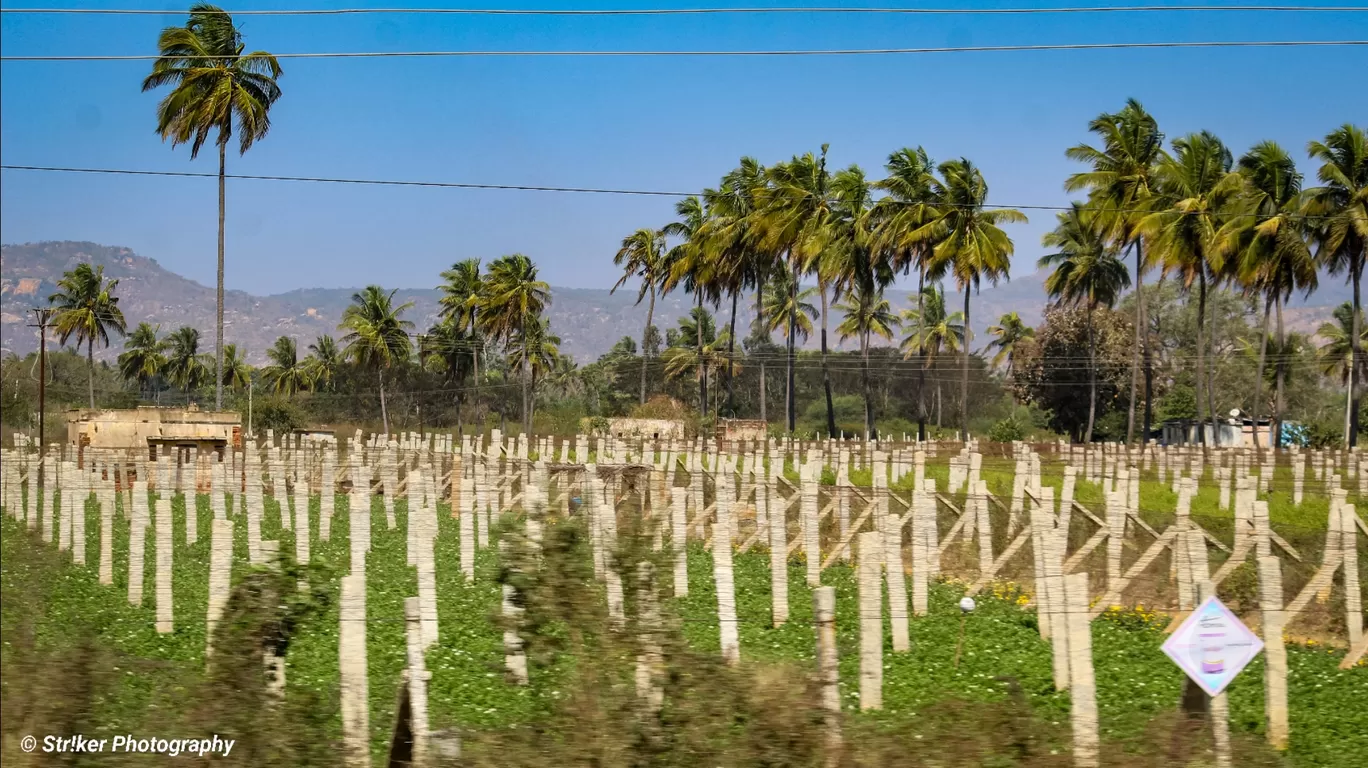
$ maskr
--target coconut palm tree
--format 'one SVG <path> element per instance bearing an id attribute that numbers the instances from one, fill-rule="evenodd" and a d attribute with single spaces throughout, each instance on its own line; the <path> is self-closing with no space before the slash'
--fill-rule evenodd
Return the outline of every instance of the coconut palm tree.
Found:
<path id="1" fill-rule="evenodd" d="M 757 215 L 757 227 L 762 247 L 773 252 L 786 254 L 791 280 L 788 286 L 796 295 L 803 275 L 816 272 L 821 303 L 821 363 L 829 432 L 835 432 L 834 412 L 827 361 L 827 334 L 829 299 L 828 277 L 819 267 L 821 258 L 833 236 L 833 226 L 837 216 L 834 199 L 830 192 L 830 175 L 826 167 L 827 144 L 823 144 L 819 156 L 808 153 L 768 168 L 769 187 L 765 190 L 765 201 Z M 795 378 L 797 327 L 791 324 L 788 328 L 787 385 L 787 429 L 791 432 L 796 426 Z M 789 316 L 796 321 L 797 314 Z"/>
<path id="2" fill-rule="evenodd" d="M 1197 290 L 1196 377 L 1197 413 L 1199 423 L 1203 421 L 1203 387 L 1206 391 L 1205 406 L 1211 418 L 1213 435 L 1217 433 L 1215 401 L 1210 379 L 1206 376 L 1204 335 L 1208 290 L 1226 275 L 1228 267 L 1216 235 L 1224 223 L 1223 216 L 1244 182 L 1232 170 L 1233 160 L 1229 149 L 1214 135 L 1206 131 L 1177 139 L 1173 142 L 1174 154 L 1162 157 L 1154 173 L 1155 189 L 1164 206 L 1145 216 L 1138 224 L 1139 231 L 1151 240 L 1152 255 L 1162 262 L 1165 272 L 1176 276 L 1185 291 L 1191 292 L 1195 283 Z"/>
<path id="3" fill-rule="evenodd" d="M 87 356 L 89 399 L 91 409 L 95 407 L 93 347 L 97 343 L 106 348 L 110 345 L 110 332 L 123 336 L 126 331 L 126 323 L 114 292 L 118 285 L 118 279 L 106 280 L 103 274 L 103 265 L 94 268 L 88 263 L 81 263 L 57 281 L 58 292 L 49 296 L 49 302 L 56 307 L 54 327 L 62 344 L 75 337 L 77 347 L 85 344 Z"/>
<path id="4" fill-rule="evenodd" d="M 118 356 L 118 365 L 121 376 L 126 380 L 137 384 L 141 396 L 146 396 L 153 379 L 161 373 L 167 361 L 163 353 L 165 345 L 158 337 L 160 325 L 155 326 L 143 321 L 127 336 L 123 352 Z"/>
<path id="5" fill-rule="evenodd" d="M 1069 210 L 1058 214 L 1056 228 L 1042 237 L 1043 246 L 1059 249 L 1038 260 L 1038 269 L 1052 269 L 1045 282 L 1047 294 L 1065 304 L 1086 306 L 1089 359 L 1089 413 L 1083 438 L 1084 443 L 1091 443 L 1096 417 L 1097 389 L 1097 373 L 1094 313 L 1098 306 L 1112 307 L 1123 290 L 1130 286 L 1130 277 L 1117 249 L 1106 235 L 1104 215 L 1088 208 L 1085 204 L 1075 202 Z"/>
<path id="6" fill-rule="evenodd" d="M 338 328 L 347 332 L 342 339 L 346 356 L 361 367 L 372 369 L 377 376 L 384 434 L 389 434 L 390 429 L 386 402 L 385 371 L 409 361 L 412 354 L 410 335 L 413 323 L 402 318 L 403 313 L 412 307 L 411 301 L 395 307 L 393 299 L 398 290 L 386 293 L 379 285 L 371 285 L 353 295 L 350 304 L 344 311 Z"/>
<path id="7" fill-rule="evenodd" d="M 480 259 L 472 258 L 456 262 L 451 269 L 441 273 L 443 283 L 439 288 L 443 294 L 439 301 L 441 317 L 453 323 L 452 332 L 459 333 L 471 359 L 471 372 L 476 384 L 475 393 L 477 397 L 479 393 L 480 371 L 479 359 L 483 344 L 479 334 L 478 305 L 483 289 Z"/>
<path id="8" fill-rule="evenodd" d="M 761 247 L 757 231 L 758 201 L 766 194 L 767 174 L 765 167 L 751 157 L 741 157 L 738 167 L 724 175 L 718 188 L 705 190 L 703 194 L 704 207 L 709 213 L 702 236 L 718 267 L 718 285 L 731 297 L 731 310 L 727 334 L 727 412 L 735 414 L 734 385 L 735 376 L 734 347 L 737 338 L 736 321 L 739 297 L 744 290 L 752 287 L 756 292 L 757 327 L 763 326 L 763 305 L 764 285 L 776 262 L 776 253 Z M 766 420 L 766 384 L 765 363 L 763 356 L 759 361 L 760 405 L 761 419 Z"/>
<path id="9" fill-rule="evenodd" d="M 677 202 L 675 208 L 678 220 L 667 224 L 663 229 L 664 233 L 681 241 L 669 250 L 667 257 L 670 269 L 661 293 L 667 293 L 680 286 L 695 297 L 695 310 L 702 310 L 705 299 L 714 304 L 717 298 L 716 281 L 713 272 L 715 264 L 705 240 L 709 214 L 702 199 L 692 195 Z M 698 367 L 697 374 L 699 385 L 699 413 L 701 418 L 707 411 L 707 358 L 703 353 L 704 339 L 699 335 L 695 340 Z"/>
<path id="10" fill-rule="evenodd" d="M 1301 192 L 1302 177 L 1292 157 L 1275 142 L 1265 141 L 1256 145 L 1238 161 L 1238 172 L 1243 184 L 1231 206 L 1231 214 L 1219 233 L 1220 247 L 1234 266 L 1240 282 L 1248 292 L 1261 295 L 1265 301 L 1253 405 L 1254 439 L 1258 446 L 1258 421 L 1267 348 L 1270 305 L 1277 315 L 1277 347 L 1281 350 L 1287 347 L 1281 308 L 1294 291 L 1312 292 L 1317 284 L 1316 264 L 1306 239 L 1301 213 L 1304 203 Z M 1278 355 L 1275 376 L 1273 446 L 1281 445 L 1281 426 L 1288 358 Z"/>
<path id="11" fill-rule="evenodd" d="M 309 376 L 309 365 L 298 357 L 297 341 L 292 337 L 280 336 L 266 354 L 271 363 L 262 370 L 264 380 L 270 385 L 274 393 L 289 396 L 310 390 L 313 384 Z"/>
<path id="12" fill-rule="evenodd" d="M 253 369 L 245 360 L 245 356 L 236 344 L 225 345 L 223 366 L 224 386 L 236 391 L 240 391 L 250 386 Z"/>
<path id="13" fill-rule="evenodd" d="M 189 326 L 182 326 L 168 336 L 165 342 L 167 351 L 162 373 L 169 382 L 182 390 L 187 396 L 204 385 L 208 379 L 210 372 L 199 350 L 200 334 L 199 330 Z"/>
<path id="14" fill-rule="evenodd" d="M 550 287 L 538 278 L 538 268 L 531 259 L 520 253 L 501 257 L 490 263 L 482 294 L 477 303 L 480 311 L 480 326 L 489 338 L 502 341 L 506 347 L 519 335 L 527 336 L 536 332 L 531 328 L 551 302 Z M 529 358 L 524 358 L 520 365 L 523 382 L 523 422 L 524 434 L 531 435 L 532 424 L 531 379 L 532 373 L 528 366 Z"/>
<path id="15" fill-rule="evenodd" d="M 724 330 L 719 333 L 713 316 L 706 308 L 694 307 L 687 316 L 679 318 L 677 330 L 671 332 L 680 343 L 665 350 L 662 356 L 666 378 L 673 380 L 678 379 L 692 370 L 697 370 L 701 367 L 711 372 L 721 371 L 726 359 L 726 351 L 729 347 L 728 331 Z M 701 353 L 697 341 L 702 338 Z M 701 413 L 708 411 L 706 404 Z"/>
<path id="16" fill-rule="evenodd" d="M 943 290 L 936 286 L 925 287 L 917 303 L 919 309 L 904 310 L 901 314 L 901 325 L 909 332 L 900 345 L 905 359 L 910 359 L 914 354 L 924 357 L 927 365 L 932 365 L 941 352 L 955 353 L 965 348 L 967 337 L 967 326 L 963 312 L 948 313 Z M 941 422 L 941 385 L 938 378 L 936 387 L 937 417 L 937 427 Z"/>
<path id="17" fill-rule="evenodd" d="M 642 358 L 639 399 L 640 404 L 645 404 L 649 358 L 647 351 L 647 341 L 653 325 L 654 311 L 658 290 L 666 281 L 670 269 L 666 254 L 665 231 L 641 228 L 623 239 L 619 250 L 614 258 L 614 264 L 623 268 L 623 275 L 611 289 L 610 294 L 633 277 L 639 278 L 640 282 L 636 305 L 649 295 L 648 312 L 642 338 Z"/>
<path id="18" fill-rule="evenodd" d="M 988 350 L 998 350 L 991 361 L 994 368 L 1005 364 L 1005 371 L 1009 376 L 1013 369 L 1014 354 L 1019 344 L 1034 337 L 1034 329 L 1024 323 L 1017 312 L 1013 311 L 1001 315 L 997 324 L 989 327 L 986 332 L 994 338 L 987 346 Z"/>
<path id="19" fill-rule="evenodd" d="M 226 150 L 236 129 L 240 155 L 267 135 L 270 127 L 269 110 L 282 94 L 276 80 L 283 74 L 276 57 L 262 50 L 246 54 L 241 32 L 228 13 L 211 4 L 199 3 L 192 6 L 185 26 L 163 28 L 158 40 L 159 57 L 141 87 L 145 92 L 169 85 L 173 90 L 157 105 L 157 134 L 174 145 L 190 143 L 192 160 L 196 157 L 210 135 L 214 131 L 219 155 L 218 190 L 218 250 L 216 303 L 215 409 L 222 409 L 224 333 L 224 284 L 226 189 L 225 184 Z"/>
<path id="20" fill-rule="evenodd" d="M 869 349 L 871 338 L 875 336 L 888 340 L 892 339 L 898 324 L 898 318 L 893 312 L 889 302 L 884 298 L 882 289 L 871 279 L 858 279 L 851 290 L 846 292 L 844 302 L 836 305 L 844 314 L 837 331 L 842 341 L 857 337 L 860 346 L 862 387 L 865 406 L 865 434 L 868 439 L 877 439 L 877 434 L 873 418 L 872 395 L 869 372 Z"/>
<path id="21" fill-rule="evenodd" d="M 331 390 L 334 388 L 336 379 L 341 370 L 344 360 L 344 354 L 332 336 L 324 334 L 317 337 L 315 342 L 309 345 L 310 355 L 305 359 L 306 375 L 315 387 L 324 386 Z"/>
<path id="22" fill-rule="evenodd" d="M 1325 376 L 1337 379 L 1342 387 L 1349 383 L 1353 352 L 1350 339 L 1356 325 L 1353 316 L 1352 302 L 1344 302 L 1332 311 L 1333 320 L 1319 325 L 1316 335 L 1326 341 L 1318 349 L 1318 355 L 1321 365 L 1321 371 Z M 1357 326 L 1361 333 L 1368 334 L 1368 328 L 1360 318 Z"/>
<path id="23" fill-rule="evenodd" d="M 1068 158 L 1091 165 L 1091 170 L 1071 175 L 1064 186 L 1069 191 L 1089 191 L 1091 204 L 1103 210 L 1109 239 L 1119 253 L 1131 248 L 1135 255 L 1136 315 L 1128 412 L 1127 443 L 1134 439 L 1135 407 L 1142 356 L 1145 380 L 1143 434 L 1149 434 L 1152 418 L 1152 357 L 1148 335 L 1141 332 L 1146 327 L 1143 278 L 1149 263 L 1144 236 L 1138 226 L 1147 209 L 1153 205 L 1155 168 L 1164 156 L 1164 137 L 1155 120 L 1136 99 L 1129 99 L 1119 112 L 1101 114 L 1089 123 L 1089 130 L 1100 138 L 1100 146 L 1080 144 L 1065 151 Z"/>
<path id="24" fill-rule="evenodd" d="M 905 274 L 915 269 L 918 277 L 917 296 L 920 303 L 927 282 L 938 282 L 944 277 L 946 265 L 932 260 L 934 246 L 943 235 L 938 196 L 943 188 L 935 176 L 936 165 L 922 147 L 900 149 L 889 156 L 885 166 L 889 177 L 874 183 L 875 187 L 884 191 L 887 195 L 878 201 L 871 212 L 873 242 L 872 247 L 893 270 Z M 925 394 L 926 361 L 918 344 L 918 439 L 925 441 L 928 410 Z"/>
<path id="25" fill-rule="evenodd" d="M 941 236 L 932 253 L 931 259 L 946 268 L 964 294 L 963 322 L 967 333 L 970 326 L 970 299 L 984 278 L 993 284 L 1008 276 L 1015 245 L 999 225 L 1007 223 L 1025 223 L 1028 217 L 1014 209 L 987 207 L 988 186 L 978 168 L 966 158 L 943 162 L 938 168 L 942 181 L 942 211 L 937 226 L 941 228 Z M 961 440 L 968 440 L 968 413 L 969 349 L 965 344 L 961 372 Z"/>
<path id="26" fill-rule="evenodd" d="M 764 299 L 765 313 L 769 326 L 766 330 L 771 333 L 782 330 L 787 331 L 791 328 L 796 339 L 805 340 L 810 337 L 813 331 L 812 319 L 818 316 L 818 310 L 811 300 L 817 291 L 814 287 L 795 291 L 792 285 L 793 276 L 784 270 L 775 273 L 767 288 L 767 294 Z"/>
<path id="27" fill-rule="evenodd" d="M 537 381 L 553 371 L 561 358 L 559 347 L 561 338 L 551 332 L 549 320 L 544 317 L 538 317 L 515 335 L 508 346 L 509 363 L 527 370 L 531 381 L 532 398 L 529 402 L 529 407 L 535 408 L 535 394 Z"/>
<path id="28" fill-rule="evenodd" d="M 1307 150 L 1312 159 L 1322 162 L 1317 174 L 1321 186 L 1307 190 L 1306 212 L 1314 217 L 1315 226 L 1314 237 L 1319 261 L 1333 274 L 1346 274 L 1352 286 L 1353 318 L 1360 327 L 1349 336 L 1355 362 L 1351 388 L 1350 427 L 1346 435 L 1348 447 L 1355 447 L 1357 443 L 1359 408 L 1366 366 L 1361 343 L 1362 323 L 1361 283 L 1368 252 L 1368 133 L 1360 126 L 1346 124 L 1329 133 L 1323 141 L 1310 141 Z"/>

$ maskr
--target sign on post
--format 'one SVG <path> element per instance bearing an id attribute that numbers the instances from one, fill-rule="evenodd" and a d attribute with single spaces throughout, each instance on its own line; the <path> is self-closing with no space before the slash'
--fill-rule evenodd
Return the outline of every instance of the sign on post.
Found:
<path id="1" fill-rule="evenodd" d="M 1218 696 L 1226 687 L 1263 648 L 1263 641 L 1245 626 L 1222 602 L 1213 596 L 1204 600 L 1169 637 L 1161 648 L 1187 675 L 1211 696 Z"/>

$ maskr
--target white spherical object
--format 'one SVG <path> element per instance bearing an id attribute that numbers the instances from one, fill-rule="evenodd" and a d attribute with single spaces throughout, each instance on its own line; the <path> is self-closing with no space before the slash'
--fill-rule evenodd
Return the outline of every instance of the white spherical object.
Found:
<path id="1" fill-rule="evenodd" d="M 965 596 L 959 602 L 959 606 L 962 612 L 966 613 L 971 612 L 975 609 L 976 604 L 972 597 Z"/>

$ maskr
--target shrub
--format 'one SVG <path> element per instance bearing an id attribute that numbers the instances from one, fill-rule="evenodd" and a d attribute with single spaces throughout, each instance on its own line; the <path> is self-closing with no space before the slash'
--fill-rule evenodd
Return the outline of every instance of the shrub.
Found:
<path id="1" fill-rule="evenodd" d="M 989 441 L 1005 443 L 1023 440 L 1026 435 L 1022 425 L 1013 415 L 995 423 L 989 431 L 988 436 Z"/>

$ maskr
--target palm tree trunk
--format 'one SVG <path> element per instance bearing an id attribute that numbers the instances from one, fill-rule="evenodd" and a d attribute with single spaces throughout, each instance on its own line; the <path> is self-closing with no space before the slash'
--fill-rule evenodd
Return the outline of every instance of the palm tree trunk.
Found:
<path id="1" fill-rule="evenodd" d="M 1199 301 L 1197 310 L 1196 335 L 1196 371 L 1194 391 L 1196 402 L 1198 434 L 1198 442 L 1205 445 L 1205 422 L 1203 393 L 1202 389 L 1206 385 L 1204 372 L 1205 358 L 1204 332 L 1206 312 L 1206 281 L 1204 268 L 1199 275 Z M 1216 441 L 1218 437 L 1213 430 L 1212 441 Z"/>
<path id="2" fill-rule="evenodd" d="M 93 345 L 94 339 L 92 338 L 87 341 L 88 353 L 88 384 L 90 408 L 93 409 L 96 407 L 94 391 L 94 372 L 95 368 L 93 358 Z"/>
<path id="3" fill-rule="evenodd" d="M 226 196 L 226 137 L 222 137 L 219 146 L 218 201 L 217 283 L 216 296 L 215 410 L 222 411 L 223 392 L 222 373 L 224 346 L 224 294 L 225 250 Z M 231 98 L 229 104 L 231 110 Z"/>
<path id="4" fill-rule="evenodd" d="M 861 374 L 864 398 L 865 424 L 865 431 L 866 439 L 877 439 L 874 426 L 873 412 L 869 373 L 869 333 L 866 329 L 860 336 L 861 344 L 862 367 Z"/>
<path id="5" fill-rule="evenodd" d="M 828 345 L 827 341 L 828 327 L 828 299 L 826 286 L 823 282 L 819 287 L 821 298 L 821 362 L 826 410 L 827 414 L 828 435 L 833 438 L 837 436 L 831 387 L 828 365 Z"/>
<path id="6" fill-rule="evenodd" d="M 523 363 L 524 418 L 525 422 L 523 432 L 530 445 L 532 437 L 532 431 L 535 402 L 535 374 L 526 359 Z"/>
<path id="7" fill-rule="evenodd" d="M 1153 422 L 1153 367 L 1152 352 L 1150 344 L 1151 335 L 1148 328 L 1148 312 L 1143 293 L 1139 290 L 1142 285 L 1142 280 L 1137 271 L 1137 301 L 1142 322 L 1142 345 L 1143 367 L 1142 372 L 1144 381 L 1143 432 L 1141 438 L 1142 444 L 1148 440 Z M 1138 262 L 1143 262 L 1143 239 L 1137 239 L 1136 245 Z"/>
<path id="8" fill-rule="evenodd" d="M 918 368 L 918 440 L 922 442 L 926 441 L 927 406 L 925 388 L 927 368 L 927 362 L 925 357 L 924 310 L 924 303 L 923 294 L 926 276 L 924 262 L 919 267 L 919 276 L 917 296 L 918 316 L 918 342 L 917 346 Z"/>
<path id="9" fill-rule="evenodd" d="M 1278 351 L 1278 361 L 1276 366 L 1274 420 L 1272 428 L 1273 447 L 1276 451 L 1281 446 L 1282 432 L 1282 416 L 1285 405 L 1284 399 L 1285 385 L 1285 379 L 1287 368 L 1287 350 L 1285 346 L 1285 339 L 1281 296 L 1277 296 L 1274 300 L 1275 304 Z"/>
<path id="10" fill-rule="evenodd" d="M 1207 335 L 1209 358 L 1210 363 L 1207 367 L 1207 386 L 1208 408 L 1213 427 L 1213 433 L 1218 433 L 1218 422 L 1219 412 L 1216 406 L 1216 371 L 1219 358 L 1218 353 L 1218 338 L 1216 320 L 1216 309 L 1214 304 L 1211 308 L 1212 321 Z"/>
<path id="11" fill-rule="evenodd" d="M 965 338 L 962 351 L 961 392 L 961 419 L 960 432 L 962 441 L 967 442 L 968 438 L 968 424 L 967 420 L 968 400 L 969 366 L 971 335 L 970 301 L 972 285 L 965 283 L 964 288 L 965 293 L 964 302 L 964 330 Z"/>
<path id="12" fill-rule="evenodd" d="M 1262 389 L 1269 333 L 1270 310 L 1273 297 L 1269 296 L 1265 301 L 1265 309 L 1263 317 L 1260 348 L 1255 383 L 1252 418 L 1253 422 L 1253 438 L 1256 449 L 1260 447 L 1258 422 L 1262 405 Z"/>
<path id="13" fill-rule="evenodd" d="M 1363 368 L 1362 364 L 1360 336 L 1362 332 L 1360 315 L 1361 309 L 1360 295 L 1362 272 L 1362 253 L 1358 258 L 1352 259 L 1352 280 L 1353 286 L 1352 295 L 1353 311 L 1352 332 L 1350 341 L 1352 361 L 1353 376 L 1351 380 L 1349 431 L 1347 437 L 1349 449 L 1356 447 L 1359 421 L 1360 394 L 1362 390 Z"/>
<path id="14" fill-rule="evenodd" d="M 1087 423 L 1083 441 L 1085 445 L 1091 443 L 1095 420 L 1097 396 L 1097 372 L 1094 337 L 1094 313 L 1096 302 L 1090 300 L 1087 311 L 1087 325 L 1089 356 L 1089 409 Z"/>
<path id="15" fill-rule="evenodd" d="M 732 292 L 731 314 L 729 322 L 727 360 L 727 411 L 730 417 L 735 417 L 734 387 L 734 349 L 736 320 L 739 294 L 739 289 Z"/>
<path id="16" fill-rule="evenodd" d="M 381 408 L 383 429 L 385 435 L 390 434 L 387 410 L 384 382 L 384 369 L 379 367 L 378 371 L 380 404 Z"/>
<path id="17" fill-rule="evenodd" d="M 796 329 L 798 312 L 797 299 L 799 288 L 799 273 L 797 264 L 795 260 L 790 289 L 790 312 L 788 321 L 787 359 L 786 382 L 786 420 L 787 432 L 792 433 L 796 428 L 795 379 L 796 349 Z"/>
<path id="18" fill-rule="evenodd" d="M 1138 238 L 1133 245 L 1136 253 L 1136 314 L 1134 347 L 1132 353 L 1131 382 L 1128 408 L 1127 443 L 1131 443 L 1134 437 L 1136 396 L 1138 389 L 1140 356 L 1143 343 L 1143 325 L 1144 321 L 1143 302 L 1142 255 L 1140 243 Z"/>
<path id="19" fill-rule="evenodd" d="M 653 284 L 650 288 L 650 301 L 648 307 L 648 314 L 642 340 L 642 363 L 640 381 L 640 404 L 644 405 L 646 401 L 647 373 L 648 363 L 647 343 L 652 325 L 655 301 L 655 289 Z"/>
<path id="20" fill-rule="evenodd" d="M 762 348 L 758 356 L 759 362 L 759 398 L 760 420 L 767 423 L 766 395 L 767 383 L 765 364 L 766 349 Z M 764 288 L 764 275 L 760 274 L 757 279 L 756 298 L 757 320 L 757 330 L 768 340 L 771 336 L 766 330 L 763 302 Z"/>
<path id="21" fill-rule="evenodd" d="M 698 313 L 695 319 L 696 325 L 696 348 L 698 364 L 699 398 L 699 413 L 700 419 L 705 418 L 708 410 L 707 387 L 707 367 L 703 352 L 703 329 L 702 292 L 701 287 L 696 287 L 696 292 Z"/>

